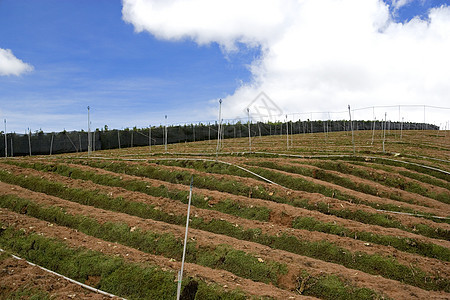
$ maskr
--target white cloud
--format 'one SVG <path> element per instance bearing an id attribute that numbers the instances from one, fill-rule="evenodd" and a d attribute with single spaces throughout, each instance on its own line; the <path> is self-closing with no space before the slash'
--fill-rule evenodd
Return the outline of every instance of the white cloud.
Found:
<path id="1" fill-rule="evenodd" d="M 252 73 L 252 81 L 237 88 L 235 92 L 224 99 L 224 115 L 230 118 L 243 114 L 244 107 L 263 90 L 268 95 L 287 113 L 311 111 L 344 111 L 349 103 L 354 107 L 389 105 L 423 104 L 449 107 L 448 96 L 450 92 L 450 60 L 448 56 L 450 50 L 450 8 L 445 6 L 431 9 L 428 20 L 415 19 L 405 23 L 398 23 L 394 21 L 385 2 L 378 0 L 286 0 L 282 1 L 270 0 L 240 1 L 236 0 L 218 1 L 201 0 L 167 1 L 123 0 L 123 19 L 134 25 L 137 32 L 146 31 L 161 39 L 174 40 L 189 38 L 201 45 L 214 42 L 222 46 L 225 51 L 232 51 L 236 42 L 262 46 L 262 55 L 249 66 Z M 407 2 L 400 0 L 393 3 L 399 7 Z"/>
<path id="2" fill-rule="evenodd" d="M 32 66 L 15 57 L 10 49 L 4 49 L 0 48 L 0 76 L 4 76 L 13 75 L 18 76 L 24 73 L 29 72 L 33 70 Z"/>
<path id="3" fill-rule="evenodd" d="M 409 4 L 415 0 L 392 0 L 392 5 L 395 10 L 397 10 L 404 6 Z"/>
<path id="4" fill-rule="evenodd" d="M 295 17 L 293 6 L 296 4 L 292 1 L 270 1 L 248 0 L 244 1 L 236 0 L 221 1 L 199 0 L 180 1 L 166 0 L 147 1 L 143 0 L 124 0 L 122 12 L 124 20 L 134 25 L 136 32 L 147 31 L 161 39 L 176 40 L 187 38 L 193 39 L 200 45 L 217 42 L 227 50 L 235 50 L 235 43 L 240 42 L 252 45 L 268 44 L 272 38 L 279 36 L 291 19 Z"/>

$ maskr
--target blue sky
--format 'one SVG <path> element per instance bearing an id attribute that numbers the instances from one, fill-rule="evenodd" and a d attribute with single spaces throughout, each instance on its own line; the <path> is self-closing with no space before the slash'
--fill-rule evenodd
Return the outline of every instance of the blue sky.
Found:
<path id="1" fill-rule="evenodd" d="M 241 114 L 242 109 L 232 111 L 241 102 L 249 102 L 260 91 L 264 90 L 280 99 L 280 105 L 286 113 L 305 111 L 324 111 L 322 106 L 296 107 L 289 111 L 289 99 L 283 100 L 283 93 L 273 88 L 272 81 L 264 82 L 265 78 L 272 78 L 278 69 L 272 70 L 269 58 L 274 56 L 277 38 L 283 37 L 288 22 L 280 21 L 267 30 L 267 40 L 264 34 L 266 29 L 257 23 L 254 30 L 236 27 L 233 32 L 210 29 L 208 19 L 197 28 L 196 18 L 188 18 L 183 26 L 174 29 L 172 24 L 146 24 L 133 15 L 125 23 L 122 10 L 123 2 L 114 0 L 77 1 L 43 0 L 36 1 L 14 0 L 0 0 L 0 49 L 9 49 L 16 59 L 33 68 L 18 75 L 8 74 L 0 77 L 0 116 L 7 119 L 8 131 L 23 132 L 28 128 L 35 130 L 53 131 L 86 129 L 86 106 L 91 106 L 92 127 L 100 128 L 107 124 L 110 128 L 143 127 L 149 124 L 159 125 L 167 114 L 170 123 L 216 120 L 217 98 L 229 99 L 228 117 L 233 118 Z M 408 2 L 397 9 L 392 8 L 400 1 L 389 2 L 392 22 L 400 24 L 408 22 L 417 15 L 426 20 L 430 8 L 448 4 L 448 1 L 429 1 L 417 0 Z M 241 21 L 233 18 L 233 1 L 230 1 L 230 16 L 224 11 L 225 24 Z M 282 69 L 278 82 L 290 81 L 288 72 Z M 168 18 L 176 16 L 171 7 L 165 7 Z M 359 107 L 370 106 L 373 102 L 359 103 Z M 332 108 L 338 110 L 346 107 L 339 103 Z M 188 30 L 189 22 L 194 23 L 192 31 Z M 316 90 L 309 90 L 306 94 L 315 95 Z M 334 91 L 331 95 L 339 96 L 340 91 Z M 137 4 L 129 0 L 130 7 Z"/>

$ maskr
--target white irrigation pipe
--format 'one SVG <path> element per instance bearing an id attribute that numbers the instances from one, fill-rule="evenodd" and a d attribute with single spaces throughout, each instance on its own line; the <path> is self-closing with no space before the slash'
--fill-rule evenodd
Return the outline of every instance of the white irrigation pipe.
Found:
<path id="1" fill-rule="evenodd" d="M 397 162 L 413 165 L 421 167 L 426 168 L 439 172 L 449 175 L 450 175 L 450 172 L 433 167 L 416 163 L 412 162 L 405 161 L 388 158 L 382 157 L 366 156 L 344 155 L 297 155 L 280 153 L 260 152 L 253 152 L 251 153 L 259 154 L 263 154 L 281 156 L 293 157 L 298 158 L 302 158 L 306 159 L 311 158 L 321 158 L 342 157 L 350 157 L 363 158 L 378 159 Z"/>
<path id="2" fill-rule="evenodd" d="M 288 188 L 283 186 L 264 177 L 241 166 L 231 163 L 223 161 L 217 160 L 208 159 L 194 158 L 169 158 L 147 159 L 139 159 L 125 158 L 127 159 L 121 158 L 120 158 L 98 157 L 90 157 L 93 159 L 113 160 L 134 161 L 147 161 L 168 160 L 189 160 L 198 161 L 217 162 L 236 167 L 257 177 L 271 184 L 276 185 L 285 189 L 290 189 Z M 88 158 L 86 157 L 79 157 L 82 158 Z"/>
<path id="3" fill-rule="evenodd" d="M 283 186 L 264 177 L 241 166 L 228 162 L 224 161 L 208 159 L 194 158 L 163 158 L 159 159 L 143 159 L 147 161 L 151 160 L 155 161 L 160 160 L 186 160 L 199 161 L 216 162 L 224 164 L 238 168 L 255 176 L 271 184 L 276 185 L 285 189 L 290 189 L 288 188 Z"/>
<path id="4" fill-rule="evenodd" d="M 177 300 L 181 299 L 180 298 L 181 292 L 181 287 L 183 275 L 185 258 L 186 252 L 187 240 L 189 224 L 190 212 L 193 184 L 193 176 L 191 177 L 190 188 L 188 204 L 188 208 L 186 220 L 185 237 L 184 239 L 183 252 L 182 260 L 181 269 L 178 274 L 177 297 Z"/>
<path id="5" fill-rule="evenodd" d="M 421 214 L 417 214 L 411 213 L 401 212 L 385 210 L 376 209 L 376 211 L 392 213 L 397 214 L 408 215 L 412 216 L 425 217 L 425 218 L 429 217 L 441 219 L 450 220 L 450 218 L 448 217 L 433 216 L 429 216 Z"/>
<path id="6" fill-rule="evenodd" d="M 243 155 L 248 154 L 260 154 L 267 155 L 282 156 L 307 159 L 318 158 L 349 157 L 363 158 L 378 159 L 396 162 L 413 165 L 429 169 L 449 175 L 450 175 L 450 172 L 440 169 L 433 167 L 412 162 L 405 161 L 388 158 L 383 157 L 367 156 L 345 155 L 347 154 L 337 155 L 298 155 L 282 153 L 264 152 L 238 152 L 234 153 L 230 152 L 228 153 L 221 153 L 231 155 L 235 154 L 239 154 Z M 178 155 L 207 156 L 211 156 L 214 154 L 196 153 L 165 153 L 167 154 Z M 243 169 L 243 170 L 259 177 L 259 175 L 254 173 L 249 170 L 239 166 L 222 161 L 221 162 Z M 96 157 L 91 158 L 115 160 L 119 158 Z M 122 159 L 125 160 L 129 160 L 144 161 L 150 159 Z M 266 181 L 273 183 L 269 180 L 262 177 Z M 88 158 L 86 157 L 79 157 L 82 158 Z M 216 161 L 214 160 L 207 160 L 210 161 Z"/>
<path id="7" fill-rule="evenodd" d="M 28 264 L 39 268 L 54 275 L 58 276 L 67 280 L 71 282 L 72 283 L 79 285 L 89 290 L 112 298 L 116 297 L 117 298 L 126 300 L 126 298 L 119 297 L 115 295 L 109 293 L 95 288 L 77 281 L 55 272 L 43 267 L 28 261 L 19 257 L 15 255 L 11 254 L 12 257 L 18 260 L 22 260 Z M 0 248 L 0 252 L 5 252 L 4 250 Z"/>
<path id="8" fill-rule="evenodd" d="M 181 160 L 204 161 L 222 163 L 228 165 L 236 167 L 257 177 L 267 182 L 285 189 L 288 190 L 293 190 L 283 186 L 266 178 L 243 167 L 228 162 L 216 160 L 196 158 L 171 158 L 149 159 L 131 159 L 115 158 L 95 157 L 91 157 L 94 158 L 108 160 L 113 160 L 136 161 L 147 161 L 154 160 L 152 161 L 161 160 Z M 295 155 L 279 153 L 257 152 L 251 152 L 257 154 L 268 154 L 273 155 L 293 157 L 300 158 L 308 158 L 339 157 L 355 157 L 352 155 L 327 155 L 307 156 Z M 415 216 L 424 217 L 428 217 L 442 219 L 450 219 L 450 218 L 446 217 L 434 216 L 430 216 L 418 214 L 381 210 L 377 209 L 377 211 L 408 215 Z M 412 164 L 427 168 L 430 168 L 448 174 L 450 173 L 448 172 L 431 167 L 413 163 L 390 159 L 384 158 L 380 159 L 383 159 Z M 380 157 L 366 157 L 369 158 L 378 158 Z M 241 153 L 245 155 L 245 152 Z M 84 156 L 79 158 L 85 158 Z"/>
<path id="9" fill-rule="evenodd" d="M 186 158 L 164 158 L 162 159 L 151 159 L 154 160 L 187 160 L 202 161 L 217 162 L 225 164 L 236 167 L 243 170 L 264 180 L 270 183 L 281 187 L 285 189 L 289 189 L 264 177 L 253 172 L 238 165 L 223 161 L 219 161 L 206 159 Z M 396 214 L 400 214 L 413 216 L 424 217 L 429 217 L 434 218 L 443 219 L 447 220 L 450 219 L 449 217 L 433 216 L 429 216 L 421 214 L 416 214 L 410 213 L 400 212 L 385 210 L 376 209 L 376 211 L 392 213 Z"/>
<path id="10" fill-rule="evenodd" d="M 419 156 L 410 155 L 408 156 L 414 157 L 426 159 L 434 160 L 447 163 L 450 163 L 450 161 L 449 160 L 434 158 L 433 157 Z"/>
<path id="11" fill-rule="evenodd" d="M 206 159 L 184 158 L 176 158 L 172 159 L 168 158 L 163 158 L 165 159 L 151 159 L 154 160 L 191 160 L 204 161 L 217 162 L 225 164 L 236 167 L 252 174 L 270 183 L 281 187 L 285 189 L 289 189 L 261 176 L 253 172 L 238 165 L 233 164 L 223 161 L 210 160 Z M 410 213 L 400 212 L 385 210 L 376 209 L 376 211 L 392 213 L 396 214 L 400 214 L 413 216 L 424 217 L 429 217 L 434 218 L 443 219 L 447 220 L 450 219 L 449 217 L 433 216 L 429 216 L 421 214 L 416 214 Z"/>

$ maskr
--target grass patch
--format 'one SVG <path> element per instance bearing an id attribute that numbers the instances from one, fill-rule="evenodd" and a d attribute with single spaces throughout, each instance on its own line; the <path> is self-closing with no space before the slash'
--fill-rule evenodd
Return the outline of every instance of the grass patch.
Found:
<path id="1" fill-rule="evenodd" d="M 337 300 L 349 300 L 372 299 L 387 299 L 387 297 L 382 296 L 375 292 L 369 289 L 356 287 L 334 275 L 326 275 L 312 276 L 304 271 L 297 277 L 297 286 L 296 290 L 299 294 L 307 296 L 314 296 L 322 299 Z"/>
<path id="2" fill-rule="evenodd" d="M 56 299 L 56 297 L 52 297 L 49 293 L 40 289 L 36 288 L 29 287 L 27 284 L 21 287 L 14 291 L 13 288 L 2 284 L 0 284 L 0 299 L 15 300 L 20 300 L 24 299 L 33 300 L 47 300 Z"/>

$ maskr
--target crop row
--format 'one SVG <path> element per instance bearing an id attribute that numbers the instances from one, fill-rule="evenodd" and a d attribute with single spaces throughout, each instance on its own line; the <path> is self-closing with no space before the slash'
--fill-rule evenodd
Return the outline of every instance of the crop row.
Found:
<path id="1" fill-rule="evenodd" d="M 444 188 L 450 190 L 450 183 L 432 176 L 425 173 L 420 173 L 419 170 L 425 171 L 425 169 L 404 170 L 405 166 L 401 169 L 397 164 L 397 166 L 381 163 L 384 161 L 369 159 L 368 161 L 354 160 L 346 160 L 343 157 L 341 161 L 329 160 L 328 161 L 324 160 L 309 163 L 318 166 L 322 166 L 326 169 L 338 171 L 343 173 L 352 174 L 358 176 L 359 172 L 363 172 L 362 176 L 367 176 L 367 172 L 370 176 L 370 172 L 365 171 L 360 168 L 352 171 L 352 168 L 360 166 L 361 167 L 367 167 L 373 169 L 385 171 L 391 173 L 396 173 L 405 177 L 429 184 Z M 339 165 L 344 165 L 345 167 L 341 169 L 336 167 Z M 350 169 L 348 172 L 347 169 Z"/>
<path id="2" fill-rule="evenodd" d="M 127 224 L 110 222 L 100 224 L 96 219 L 81 215 L 71 215 L 57 207 L 45 207 L 30 200 L 21 198 L 11 195 L 0 196 L 0 206 L 19 213 L 25 213 L 30 216 L 77 230 L 86 234 L 108 241 L 123 244 L 151 254 L 160 255 L 170 258 L 181 260 L 183 246 L 181 240 L 176 238 L 171 234 L 161 234 L 149 231 L 142 231 L 138 228 L 131 229 Z M 277 286 L 279 276 L 287 272 L 287 266 L 274 262 L 259 262 L 258 258 L 244 252 L 235 250 L 226 245 L 220 245 L 216 247 L 197 246 L 195 242 L 188 242 L 186 261 L 212 268 L 223 269 L 245 278 L 266 283 L 270 282 Z"/>
<path id="3" fill-rule="evenodd" d="M 356 239 L 380 245 L 390 246 L 401 251 L 417 254 L 427 257 L 439 259 L 439 260 L 450 261 L 450 250 L 448 248 L 430 243 L 426 243 L 410 238 L 406 238 L 395 236 L 379 235 L 371 232 L 350 230 L 342 226 L 336 224 L 323 222 L 311 217 L 297 217 L 293 222 L 293 228 L 327 233 Z"/>
<path id="4" fill-rule="evenodd" d="M 311 204 L 305 199 L 292 201 L 280 196 L 272 195 L 262 188 L 250 187 L 235 181 L 222 180 L 218 181 L 213 180 L 207 176 L 201 176 L 195 175 L 196 187 L 205 187 L 206 184 L 210 189 L 214 189 L 216 183 L 221 186 L 230 186 L 230 193 L 238 195 L 246 194 L 248 192 L 254 191 L 260 195 L 265 195 L 273 201 L 280 203 L 284 203 L 311 210 L 315 210 L 325 214 L 332 215 L 342 218 L 356 221 L 367 224 L 391 228 L 396 228 L 433 238 L 444 239 L 448 239 L 450 234 L 449 231 L 439 228 L 434 228 L 424 224 L 414 224 L 407 227 L 387 214 L 377 213 L 372 213 L 360 210 L 353 211 L 348 209 L 331 209 L 327 203 L 322 202 L 318 202 Z M 136 180 L 123 180 L 118 176 L 99 174 L 89 171 L 85 171 L 59 164 L 52 164 L 17 162 L 10 162 L 23 167 L 27 167 L 42 171 L 54 172 L 64 176 L 86 180 L 90 180 L 95 183 L 103 185 L 121 187 L 133 191 L 137 191 L 156 196 L 160 196 L 171 195 L 163 185 L 157 189 L 164 194 L 156 194 L 152 192 L 155 188 L 142 181 Z M 158 179 L 164 179 L 165 177 L 155 170 L 153 166 L 133 166 L 118 162 L 111 163 L 99 162 L 85 162 L 89 165 L 98 168 L 102 168 L 111 171 L 148 178 L 152 178 L 151 175 L 158 174 Z M 168 172 L 170 177 L 166 178 L 169 182 L 189 184 L 191 175 L 187 172 L 182 172 L 175 171 Z M 240 206 L 240 209 L 230 209 L 230 211 L 223 210 L 224 213 L 230 213 L 242 217 L 253 216 L 253 213 L 246 213 L 248 209 L 252 212 L 256 211 L 261 212 L 266 212 L 265 208 Z M 178 191 L 176 193 L 186 196 L 177 199 L 186 202 L 187 191 L 182 192 Z M 203 197 L 194 198 L 193 204 L 205 202 Z M 287 180 L 292 180 L 289 176 L 281 175 Z M 268 213 L 258 214 L 268 218 Z M 239 192 L 244 189 L 244 193 Z"/>
<path id="5" fill-rule="evenodd" d="M 357 204 L 364 204 L 379 209 L 405 212 L 410 213 L 428 214 L 390 204 L 380 204 L 362 200 L 357 198 L 306 180 L 300 178 L 296 178 L 277 172 L 261 168 L 255 168 L 251 170 L 256 172 L 260 175 L 289 188 L 296 190 L 322 194 L 325 196 L 335 198 Z M 317 203 L 310 205 L 306 199 L 291 201 L 285 198 L 258 186 L 249 186 L 236 180 L 226 179 L 217 180 L 213 177 L 205 175 L 196 174 L 196 187 L 224 192 L 232 194 L 268 200 L 280 203 L 284 203 L 312 210 L 317 210 L 317 206 L 324 203 Z M 77 163 L 86 164 L 92 167 L 104 169 L 109 171 L 153 179 L 161 180 L 173 183 L 189 184 L 191 175 L 189 172 L 182 170 L 178 171 L 174 170 L 169 170 L 150 165 L 130 165 L 123 162 L 76 161 Z M 328 208 L 327 204 L 327 210 L 320 209 L 321 212 L 346 218 L 373 225 L 379 225 L 385 227 L 392 227 L 417 233 L 426 236 L 434 238 L 448 238 L 449 233 L 438 228 L 432 228 L 426 225 L 418 226 L 414 225 L 407 228 L 403 226 L 389 215 L 380 213 L 373 214 L 365 212 L 357 212 L 352 219 L 352 213 L 341 213 Z M 362 214 L 363 218 L 357 217 Z M 419 231 L 416 227 L 420 227 Z"/>
<path id="6" fill-rule="evenodd" d="M 292 189 L 314 193 L 319 193 L 326 196 L 353 203 L 366 205 L 376 209 L 417 214 L 438 223 L 445 222 L 450 222 L 444 219 L 435 218 L 429 213 L 423 212 L 406 207 L 383 203 L 376 203 L 364 200 L 324 186 L 301 178 L 295 178 L 273 171 L 278 170 L 316 178 L 326 181 L 351 189 L 361 192 L 378 196 L 386 196 L 395 200 L 415 204 L 421 204 L 413 200 L 406 200 L 395 194 L 390 193 L 386 195 L 382 192 L 378 192 L 374 187 L 366 184 L 357 184 L 347 178 L 339 176 L 319 170 L 314 170 L 293 166 L 286 166 L 267 161 L 262 162 L 246 162 L 251 170 L 269 179 Z M 191 168 L 199 171 L 215 173 L 218 168 L 217 174 L 237 175 L 250 178 L 254 176 L 235 167 L 214 162 L 207 162 L 177 159 L 178 160 L 161 160 L 156 163 L 172 166 L 177 166 L 187 168 Z M 255 166 L 265 167 L 263 168 L 256 168 Z"/>
<path id="7" fill-rule="evenodd" d="M 440 179 L 446 182 L 450 182 L 450 175 L 436 170 L 431 169 L 426 166 L 422 166 L 418 164 L 411 163 L 389 159 L 377 158 L 370 158 L 354 156 L 350 156 L 346 157 L 338 157 L 322 158 L 327 161 L 340 160 L 352 162 L 362 162 L 366 163 L 368 162 L 379 165 L 386 166 L 402 167 L 407 169 L 421 174 L 426 175 Z"/>
<path id="8" fill-rule="evenodd" d="M 173 272 L 162 270 L 154 266 L 126 262 L 122 258 L 108 256 L 102 253 L 82 248 L 73 249 L 62 242 L 36 234 L 27 234 L 23 231 L 8 227 L 0 223 L 0 245 L 8 250 L 13 252 L 30 261 L 83 283 L 91 276 L 97 276 L 101 279 L 95 287 L 114 294 L 133 299 L 160 299 L 175 298 L 176 292 L 176 285 Z M 245 294 L 238 292 L 227 292 L 214 285 L 208 285 L 202 281 L 198 281 L 197 299 L 246 299 Z M 189 279 L 183 279 L 183 286 L 187 286 Z"/>
<path id="9" fill-rule="evenodd" d="M 173 189 L 168 189 L 165 185 L 155 186 L 149 185 L 149 183 L 137 180 L 122 180 L 119 176 L 103 175 L 88 171 L 83 171 L 79 169 L 60 164 L 51 164 L 35 163 L 31 164 L 24 162 L 10 162 L 11 164 L 27 168 L 31 168 L 40 171 L 56 173 L 60 175 L 76 179 L 90 180 L 97 184 L 124 188 L 128 190 L 141 192 L 154 197 L 163 197 L 187 203 L 189 192 L 185 190 Z M 220 201 L 213 201 L 213 197 L 196 193 L 192 197 L 192 204 L 198 208 L 214 210 L 244 218 L 252 220 L 268 221 L 270 216 L 270 209 L 260 206 L 249 206 L 227 199 Z M 211 201 L 215 204 L 211 206 Z"/>
<path id="10" fill-rule="evenodd" d="M 376 254 L 370 255 L 363 252 L 352 252 L 325 241 L 313 242 L 302 240 L 290 235 L 284 234 L 277 236 L 262 233 L 261 229 L 245 229 L 224 220 L 213 219 L 207 222 L 197 217 L 192 217 L 191 227 L 202 230 L 225 235 L 239 239 L 258 243 L 276 249 L 284 250 L 296 254 L 306 256 L 325 261 L 340 264 L 346 267 L 396 280 L 428 290 L 450 290 L 450 282 L 446 279 L 440 278 L 416 268 L 411 272 L 411 267 L 400 264 L 394 258 L 386 258 Z M 4 171 L 0 171 L 2 181 L 10 182 L 32 190 L 42 192 L 82 204 L 138 216 L 142 218 L 148 218 L 182 226 L 185 216 L 170 215 L 159 210 L 155 210 L 153 206 L 143 203 L 128 201 L 122 198 L 112 198 L 98 192 L 69 188 L 60 183 L 50 181 L 34 176 L 12 175 Z"/>
<path id="11" fill-rule="evenodd" d="M 17 253 L 29 260 L 70 277 L 83 281 L 92 276 L 100 276 L 100 281 L 95 287 L 131 299 L 166 299 L 174 296 L 175 286 L 172 279 L 174 275 L 171 271 L 164 271 L 152 266 L 127 262 L 117 257 L 111 257 L 101 253 L 81 248 L 75 249 L 69 247 L 60 241 L 35 234 L 27 234 L 23 231 L 10 227 L 2 226 L 3 230 L 0 233 L 0 244 Z M 299 278 L 309 285 L 300 287 L 300 282 L 296 290 L 303 295 L 318 297 L 322 299 L 352 300 L 367 299 L 387 299 L 379 294 L 367 288 L 358 288 L 335 275 L 324 275 L 310 276 L 306 271 L 302 271 Z M 183 288 L 191 281 L 198 282 L 198 289 L 195 299 L 215 299 L 219 300 L 236 299 L 256 299 L 256 297 L 250 298 L 240 291 L 225 291 L 220 287 L 214 284 L 207 284 L 196 278 L 183 279 Z M 57 264 L 52 263 L 51 254 L 56 258 L 65 258 Z M 37 299 L 52 299 L 47 293 L 37 292 L 45 297 Z M 162 280 L 161 286 L 156 289 L 158 280 Z M 0 259 L 8 256 L 4 253 Z M 263 297 L 257 299 L 269 299 L 269 297 Z M 6 238 L 8 243 L 3 243 Z M 155 277 L 151 280 L 147 280 L 151 277 Z M 28 296 L 37 295 L 32 293 Z M 51 252 L 46 249 L 51 248 Z"/>
<path id="12" fill-rule="evenodd" d="M 374 243 L 393 247 L 399 250 L 417 254 L 428 257 L 441 259 L 445 260 L 449 260 L 449 250 L 443 247 L 430 243 L 423 242 L 410 238 L 405 238 L 394 236 L 385 236 L 376 234 L 369 232 L 355 232 L 338 225 L 334 225 L 327 223 L 323 224 L 316 220 L 311 218 L 303 218 L 299 217 L 293 221 L 292 228 L 303 229 L 322 232 L 341 236 L 345 236 Z M 72 178 L 81 178 L 85 179 L 88 177 L 82 176 L 84 172 L 88 172 L 90 176 L 88 178 L 97 182 L 100 176 L 103 183 L 108 179 L 108 175 L 97 175 L 92 172 L 82 171 L 62 165 L 39 165 L 42 167 L 46 166 L 46 170 L 50 169 L 57 170 L 59 174 L 63 174 L 70 173 Z M 246 208 L 241 208 L 229 200 L 223 202 L 219 202 L 213 206 L 225 206 L 229 209 L 216 209 L 222 212 L 234 215 L 248 219 L 254 219 L 254 214 L 245 213 Z M 164 187 L 159 187 L 164 189 L 164 193 L 160 193 L 158 188 L 158 194 L 149 193 L 148 185 L 142 184 L 141 188 L 134 188 L 131 190 L 142 192 L 156 196 L 164 195 L 172 195 L 171 199 L 186 201 L 185 193 L 171 191 Z M 210 208 L 205 202 L 204 198 L 194 195 L 193 205 L 200 208 Z M 126 184 L 120 185 L 129 189 L 132 186 L 138 186 L 138 183 L 127 184 L 128 181 L 121 180 Z M 262 209 L 254 205 L 251 210 L 259 211 Z M 368 217 L 362 214 L 360 218 Z M 178 197 L 173 197 L 173 195 L 181 195 Z M 305 220 L 311 221 L 305 223 Z M 310 225 L 314 222 L 314 226 Z M 117 178 L 112 179 L 117 180 Z"/>
<path id="13" fill-rule="evenodd" d="M 366 170 L 350 166 L 340 162 L 322 161 L 310 163 L 313 165 L 322 169 L 337 171 L 341 173 L 353 175 L 362 178 L 373 181 L 388 187 L 397 188 L 412 193 L 418 194 L 450 205 L 450 193 L 436 193 L 429 190 L 418 182 L 407 180 L 398 176 L 394 176 L 387 173 L 370 172 Z M 441 186 L 448 188 L 448 184 L 438 180 L 426 180 L 430 182 L 437 183 Z M 399 197 L 394 194 L 386 195 L 393 200 L 404 201 Z M 417 179 L 422 180 L 430 177 L 424 176 L 416 176 L 419 174 L 415 174 Z M 411 172 L 402 172 L 414 177 Z M 366 193 L 370 194 L 370 190 Z"/>
<path id="14" fill-rule="evenodd" d="M 246 163 L 253 165 L 272 169 L 305 176 L 331 183 L 353 190 L 375 196 L 382 197 L 402 202 L 419 205 L 423 205 L 418 201 L 411 199 L 407 199 L 395 193 L 381 191 L 372 185 L 361 183 L 357 183 L 349 178 L 328 172 L 319 167 L 321 169 L 313 169 L 304 167 L 297 165 L 278 164 L 270 161 L 263 161 L 261 162 Z"/>

